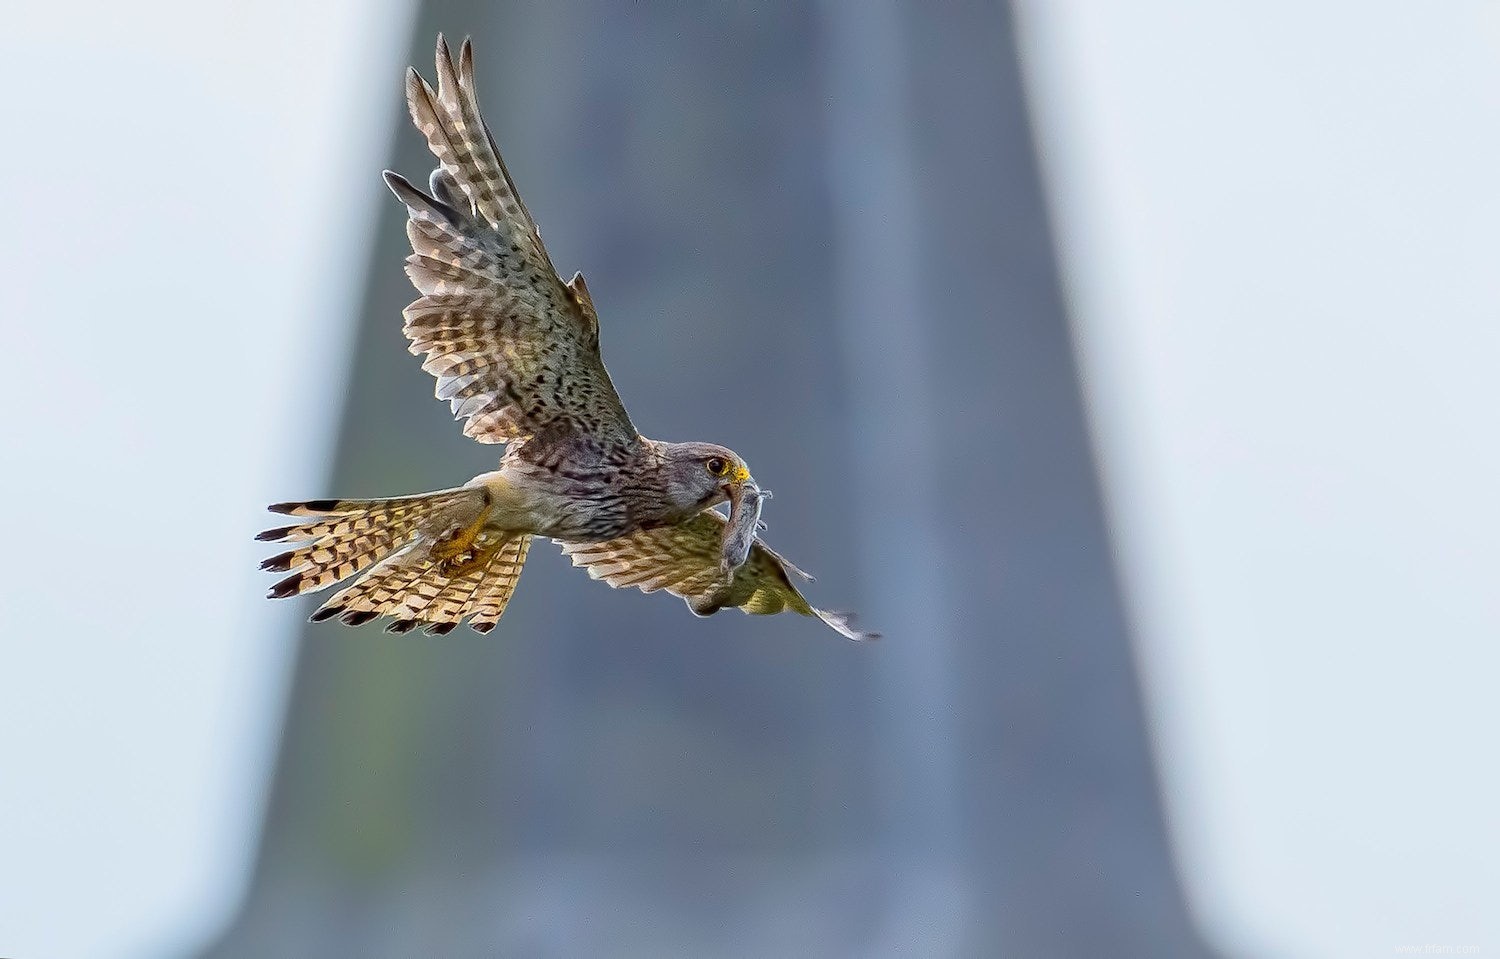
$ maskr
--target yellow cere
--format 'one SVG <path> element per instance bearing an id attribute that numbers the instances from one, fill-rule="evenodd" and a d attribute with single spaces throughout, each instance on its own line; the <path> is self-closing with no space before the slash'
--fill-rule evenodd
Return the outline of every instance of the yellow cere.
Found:
<path id="1" fill-rule="evenodd" d="M 734 467 L 733 482 L 742 482 L 749 478 L 751 474 L 747 468 L 741 465 Z"/>

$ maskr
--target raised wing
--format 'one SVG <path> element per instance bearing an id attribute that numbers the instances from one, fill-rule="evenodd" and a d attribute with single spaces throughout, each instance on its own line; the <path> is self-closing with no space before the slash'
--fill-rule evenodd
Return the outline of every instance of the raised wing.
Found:
<path id="1" fill-rule="evenodd" d="M 559 542 L 564 554 L 591 576 L 617 588 L 634 587 L 648 593 L 663 589 L 685 599 L 692 612 L 703 617 L 730 605 L 752 614 L 773 614 L 788 610 L 816 618 L 851 640 L 878 639 L 878 634 L 857 630 L 852 614 L 825 611 L 811 606 L 792 582 L 789 574 L 812 579 L 756 538 L 747 560 L 726 580 L 721 571 L 725 516 L 709 509 L 678 525 L 637 531 L 615 539 L 596 543 Z"/>
<path id="2" fill-rule="evenodd" d="M 407 260 L 407 273 L 422 296 L 403 311 L 411 352 L 427 356 L 422 367 L 437 377 L 436 397 L 448 400 L 466 435 L 485 443 L 533 442 L 533 446 L 585 438 L 601 450 L 631 447 L 640 441 L 599 356 L 597 318 L 581 274 L 565 285 L 557 275 L 533 223 L 480 116 L 474 86 L 472 48 L 465 40 L 457 68 L 444 39 L 439 36 L 436 55 L 438 84 L 436 92 L 412 69 L 407 74 L 407 99 L 412 118 L 440 164 L 430 178 L 431 196 L 389 170 L 385 180 L 409 211 L 407 231 L 414 252 Z"/>

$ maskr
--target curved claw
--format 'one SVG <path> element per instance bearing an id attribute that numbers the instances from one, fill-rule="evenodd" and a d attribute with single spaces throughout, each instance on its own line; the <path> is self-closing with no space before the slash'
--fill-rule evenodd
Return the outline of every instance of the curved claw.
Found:
<path id="1" fill-rule="evenodd" d="M 473 521 L 446 537 L 433 544 L 430 550 L 430 556 L 436 562 L 441 573 L 450 578 L 468 572 L 487 561 L 497 547 L 492 546 L 476 550 L 476 542 L 492 511 L 492 507 L 487 505 L 480 512 Z"/>
<path id="2" fill-rule="evenodd" d="M 463 576 L 486 565 L 504 543 L 497 543 L 488 546 L 472 550 L 468 554 L 445 558 L 438 561 L 438 572 L 445 577 L 450 579 Z"/>

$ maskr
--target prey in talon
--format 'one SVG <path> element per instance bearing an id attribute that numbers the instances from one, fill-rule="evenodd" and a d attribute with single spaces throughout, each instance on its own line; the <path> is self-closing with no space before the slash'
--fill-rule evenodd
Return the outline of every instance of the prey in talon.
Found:
<path id="1" fill-rule="evenodd" d="M 471 439 L 505 448 L 496 468 L 451 489 L 400 497 L 309 500 L 270 507 L 298 521 L 260 534 L 259 540 L 288 542 L 290 549 L 263 562 L 262 568 L 288 574 L 269 593 L 283 599 L 346 582 L 312 616 L 355 625 L 388 617 L 390 630 L 447 633 L 463 621 L 482 633 L 494 628 L 514 591 L 533 536 L 551 537 L 575 565 L 612 586 L 668 591 L 704 614 L 729 605 L 757 615 L 790 611 L 818 619 L 851 640 L 875 637 L 854 628 L 852 617 L 811 607 L 791 577 L 804 575 L 757 538 L 763 493 L 742 458 L 721 444 L 647 439 L 630 419 L 602 361 L 599 313 L 581 273 L 565 281 L 557 272 L 479 108 L 473 47 L 465 40 L 457 55 L 438 37 L 434 85 L 410 69 L 404 86 L 411 119 L 437 162 L 424 190 L 396 172 L 385 172 L 386 184 L 408 213 L 405 228 L 411 247 L 405 270 L 419 296 L 403 310 L 402 333 Z M 729 519 L 714 509 L 728 501 Z"/>

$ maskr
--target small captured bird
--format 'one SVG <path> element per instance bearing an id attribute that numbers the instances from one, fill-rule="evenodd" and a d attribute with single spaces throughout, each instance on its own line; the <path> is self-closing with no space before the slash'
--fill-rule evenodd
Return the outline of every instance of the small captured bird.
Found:
<path id="1" fill-rule="evenodd" d="M 412 68 L 406 75 L 406 99 L 412 119 L 437 161 L 426 193 L 395 172 L 385 171 L 385 182 L 407 209 L 411 247 L 405 270 L 420 296 L 403 311 L 410 353 L 424 355 L 423 369 L 437 377 L 436 397 L 449 402 L 466 435 L 482 443 L 506 446 L 498 468 L 454 489 L 383 499 L 316 500 L 275 504 L 269 510 L 299 518 L 298 524 L 261 532 L 258 540 L 288 542 L 293 548 L 263 562 L 262 569 L 291 573 L 270 589 L 270 598 L 288 598 L 358 577 L 327 599 L 311 618 L 357 625 L 388 616 L 390 631 L 446 634 L 465 621 L 478 632 L 493 630 L 514 591 L 533 536 L 551 536 L 574 563 L 612 586 L 675 593 L 700 617 L 730 606 L 759 615 L 791 610 L 818 619 L 851 640 L 876 638 L 855 628 L 852 615 L 813 608 L 792 581 L 807 576 L 758 539 L 762 492 L 742 458 L 723 446 L 700 442 L 676 443 L 647 439 L 633 426 L 600 357 L 597 313 L 581 273 L 563 283 L 487 129 L 477 104 L 471 44 L 465 40 L 456 62 L 441 35 L 436 49 L 436 91 Z M 728 518 L 714 508 L 728 502 Z"/>

